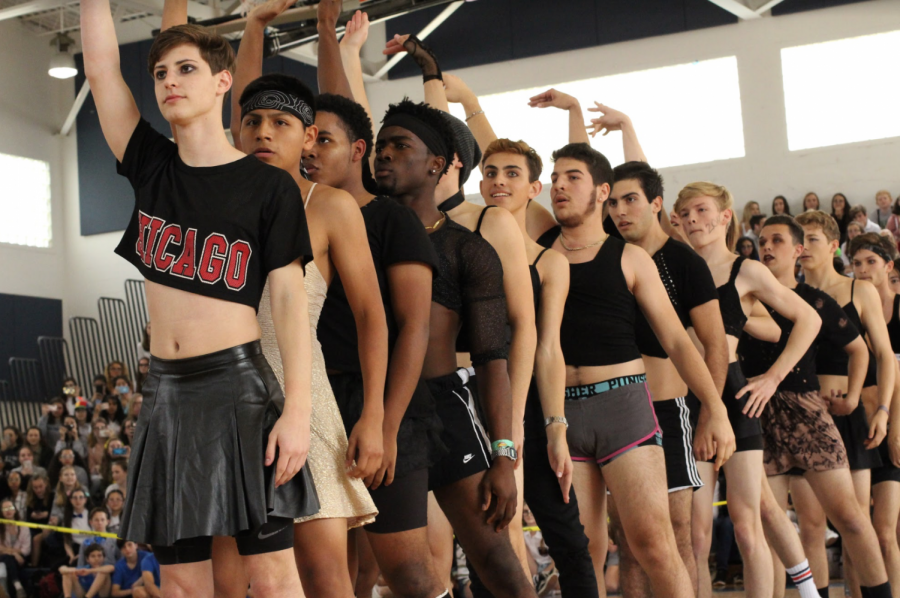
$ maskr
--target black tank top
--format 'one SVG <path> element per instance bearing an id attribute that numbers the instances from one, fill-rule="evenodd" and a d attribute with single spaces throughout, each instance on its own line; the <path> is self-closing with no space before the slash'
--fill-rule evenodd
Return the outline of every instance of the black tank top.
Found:
<path id="1" fill-rule="evenodd" d="M 830 344 L 820 345 L 816 360 L 816 374 L 821 375 L 830 375 L 847 376 L 849 358 L 842 347 L 836 347 Z M 853 302 L 855 291 L 855 279 L 851 284 L 851 293 L 850 302 L 842 307 L 848 319 L 864 337 L 866 333 L 857 310 Z M 870 351 L 866 380 L 863 387 L 874 385 L 877 378 L 877 365 L 873 356 Z"/>
<path id="2" fill-rule="evenodd" d="M 742 330 L 748 319 L 742 308 L 740 296 L 736 290 L 735 281 L 740 271 L 741 266 L 746 258 L 740 255 L 735 261 L 732 267 L 729 279 L 724 285 L 717 287 L 719 302 L 726 334 L 740 339 Z"/>
<path id="3" fill-rule="evenodd" d="M 895 354 L 900 354 L 900 294 L 896 294 L 894 298 L 891 320 L 887 325 L 891 345 Z"/>
<path id="4" fill-rule="evenodd" d="M 621 264 L 625 243 L 614 237 L 608 237 L 593 260 L 579 264 L 570 264 L 570 287 L 565 306 L 560 332 L 562 349 L 567 365 L 580 366 L 598 366 L 619 364 L 641 358 L 635 336 L 635 321 L 638 308 L 636 299 L 627 286 Z"/>
<path id="5" fill-rule="evenodd" d="M 534 306 L 536 317 L 539 313 L 541 298 L 542 283 L 537 268 L 537 264 L 545 253 L 550 249 L 546 248 L 539 253 L 534 262 L 529 267 L 534 299 Z"/>

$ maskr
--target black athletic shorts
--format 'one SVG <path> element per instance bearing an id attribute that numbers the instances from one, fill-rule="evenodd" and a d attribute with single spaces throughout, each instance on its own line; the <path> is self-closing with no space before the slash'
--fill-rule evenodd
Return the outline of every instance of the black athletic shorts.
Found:
<path id="1" fill-rule="evenodd" d="M 431 467 L 429 473 L 429 490 L 438 489 L 489 469 L 491 465 L 491 453 L 490 440 L 480 418 L 474 379 L 470 369 L 461 368 L 456 372 L 427 381 L 443 426 L 441 439 L 449 451 L 446 455 Z"/>
<path id="2" fill-rule="evenodd" d="M 882 466 L 872 470 L 871 475 L 871 484 L 874 485 L 884 482 L 900 482 L 900 468 L 895 467 L 890 457 L 887 439 L 886 437 L 879 446 L 878 451 L 882 461 Z"/>
<path id="3" fill-rule="evenodd" d="M 693 441 L 693 430 L 690 419 L 690 411 L 686 405 L 685 396 L 673 399 L 654 401 L 653 406 L 662 434 L 662 441 L 665 458 L 668 488 L 669 493 L 688 488 L 697 489 L 703 487 L 703 482 L 697 469 L 692 447 Z"/>
<path id="4" fill-rule="evenodd" d="M 764 451 L 764 440 L 760 429 L 760 433 L 742 437 L 736 437 L 735 444 L 735 452 L 741 452 L 757 450 Z M 701 406 L 699 399 L 690 391 L 689 391 L 685 402 L 690 412 L 689 419 L 695 434 L 696 432 Z M 745 424 L 749 421 L 758 420 L 758 418 L 748 418 L 743 415 Z M 706 462 L 715 463 L 716 459 L 713 458 Z M 728 420 L 732 421 L 731 413 Z"/>
<path id="5" fill-rule="evenodd" d="M 364 528 L 368 533 L 384 534 L 402 532 L 427 527 L 428 488 L 429 469 L 420 469 L 395 479 L 389 486 L 382 485 L 374 491 L 370 490 L 370 494 L 378 510 L 378 514 L 374 522 L 367 524 Z"/>
<path id="6" fill-rule="evenodd" d="M 294 525 L 292 519 L 273 517 L 260 527 L 254 530 L 245 530 L 234 536 L 237 543 L 239 554 L 245 556 L 264 554 L 293 548 L 293 529 Z M 213 536 L 206 536 L 179 540 L 172 546 L 154 546 L 153 551 L 160 565 L 186 564 L 211 560 Z"/>

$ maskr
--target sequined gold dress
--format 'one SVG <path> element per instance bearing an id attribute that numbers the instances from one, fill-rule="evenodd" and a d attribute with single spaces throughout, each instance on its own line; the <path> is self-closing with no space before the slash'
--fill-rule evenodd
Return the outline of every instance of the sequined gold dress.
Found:
<path id="1" fill-rule="evenodd" d="M 315 515 L 296 520 L 297 522 L 329 518 L 347 518 L 349 528 L 361 526 L 374 520 L 377 510 L 367 490 L 361 480 L 350 478 L 346 472 L 344 461 L 348 448 L 348 441 L 344 427 L 327 374 L 322 349 L 316 334 L 317 324 L 327 295 L 327 284 L 313 261 L 306 265 L 304 285 L 308 298 L 312 353 L 312 403 L 310 445 L 307 459 L 320 503 L 320 511 Z M 262 331 L 261 344 L 266 358 L 282 386 L 284 382 L 284 372 L 271 315 L 269 286 L 267 282 L 258 310 L 258 321 Z"/>

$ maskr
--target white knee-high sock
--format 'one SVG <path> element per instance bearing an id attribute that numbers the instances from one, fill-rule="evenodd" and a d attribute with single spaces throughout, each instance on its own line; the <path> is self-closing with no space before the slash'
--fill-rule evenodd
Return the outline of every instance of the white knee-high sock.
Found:
<path id="1" fill-rule="evenodd" d="M 786 571 L 793 581 L 800 593 L 801 598 L 819 598 L 819 594 L 811 571 L 809 566 L 808 559 L 793 567 L 786 568 Z"/>

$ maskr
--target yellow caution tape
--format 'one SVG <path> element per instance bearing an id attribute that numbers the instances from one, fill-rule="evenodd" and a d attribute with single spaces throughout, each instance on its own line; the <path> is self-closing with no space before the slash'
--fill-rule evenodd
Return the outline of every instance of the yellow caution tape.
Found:
<path id="1" fill-rule="evenodd" d="M 8 524 L 37 529 L 43 529 L 65 533 L 81 535 L 91 535 L 105 538 L 118 539 L 117 535 L 113 533 L 103 532 L 97 532 L 90 530 L 84 530 L 27 522 L 3 519 L 0 519 L 0 524 Z"/>
<path id="2" fill-rule="evenodd" d="M 727 505 L 727 499 L 726 501 L 722 501 L 714 502 L 712 506 L 714 506 L 714 507 Z"/>

